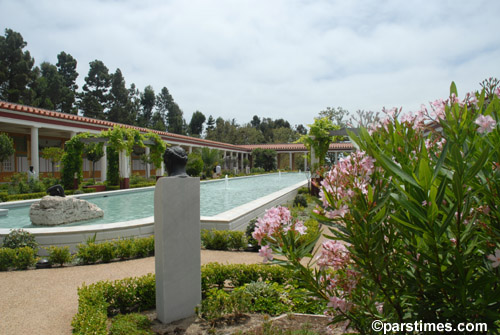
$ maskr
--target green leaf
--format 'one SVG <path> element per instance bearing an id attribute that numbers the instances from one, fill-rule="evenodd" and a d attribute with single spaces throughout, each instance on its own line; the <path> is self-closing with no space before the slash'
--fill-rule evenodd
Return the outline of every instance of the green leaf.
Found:
<path id="1" fill-rule="evenodd" d="M 450 88 L 450 96 L 453 92 L 456 96 L 458 96 L 457 89 L 455 82 L 452 82 Z"/>

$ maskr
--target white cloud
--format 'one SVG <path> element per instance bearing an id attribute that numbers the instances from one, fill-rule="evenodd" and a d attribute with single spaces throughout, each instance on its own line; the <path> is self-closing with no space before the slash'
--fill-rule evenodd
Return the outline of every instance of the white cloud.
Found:
<path id="1" fill-rule="evenodd" d="M 1 28 L 10 28 L 21 33 L 28 43 L 28 49 L 39 64 L 43 61 L 55 62 L 59 51 L 66 51 L 77 58 L 81 84 L 88 70 L 88 63 L 95 59 L 101 59 L 112 72 L 120 67 L 128 84 L 134 83 L 141 89 L 151 84 L 158 93 L 165 85 L 183 109 L 187 119 L 196 110 L 215 117 L 236 118 L 239 123 L 249 122 L 253 115 L 288 119 L 292 124 L 311 123 L 318 112 L 328 106 L 341 106 L 353 112 L 359 108 L 379 111 L 382 107 L 403 106 L 405 110 L 416 110 L 420 104 L 447 95 L 450 82 L 455 80 L 461 93 L 479 88 L 480 80 L 491 76 L 500 77 L 498 63 L 500 47 L 496 24 L 500 4 L 497 0 L 474 1 L 328 1 L 286 0 L 208 1 L 155 0 L 143 1 L 5 1 L 0 0 L 0 12 L 4 13 Z"/>

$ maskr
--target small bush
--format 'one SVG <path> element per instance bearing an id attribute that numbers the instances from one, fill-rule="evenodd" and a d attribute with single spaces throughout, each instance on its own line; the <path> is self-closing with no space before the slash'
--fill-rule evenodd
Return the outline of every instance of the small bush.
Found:
<path id="1" fill-rule="evenodd" d="M 301 194 L 297 194 L 295 198 L 294 197 L 293 206 L 295 207 L 299 207 L 299 206 L 304 208 L 308 206 L 306 197 Z"/>
<path id="2" fill-rule="evenodd" d="M 80 264 L 93 264 L 97 262 L 100 258 L 99 246 L 95 243 L 91 242 L 90 243 L 84 244 L 78 244 L 77 246 L 77 250 L 76 257 L 78 260 Z"/>
<path id="3" fill-rule="evenodd" d="M 97 243 L 99 255 L 100 260 L 105 263 L 108 263 L 115 258 L 115 248 L 114 243 L 108 241 L 98 244 Z"/>
<path id="4" fill-rule="evenodd" d="M 302 187 L 298 189 L 298 194 L 309 194 L 309 189 L 306 187 Z"/>
<path id="5" fill-rule="evenodd" d="M 36 250 L 38 248 L 38 244 L 35 240 L 35 236 L 30 233 L 21 229 L 16 229 L 11 231 L 8 235 L 4 237 L 3 245 L 4 247 L 14 249 L 24 247 L 29 247 Z"/>
<path id="6" fill-rule="evenodd" d="M 256 219 L 252 219 L 248 224 L 245 233 L 246 238 L 249 244 L 255 249 L 259 248 L 258 247 L 258 242 L 252 237 L 252 233 L 254 232 L 257 220 L 257 218 L 254 218 Z"/>
<path id="7" fill-rule="evenodd" d="M 65 263 L 69 263 L 72 261 L 73 257 L 70 252 L 68 246 L 60 247 L 55 246 L 51 246 L 45 249 L 48 251 L 48 257 L 49 261 L 53 264 L 58 264 L 62 267 Z"/>
<path id="8" fill-rule="evenodd" d="M 126 259 L 131 258 L 134 254 L 134 239 L 121 239 L 123 240 L 118 240 L 114 242 L 115 249 L 115 253 L 116 257 L 123 260 Z"/>
<path id="9" fill-rule="evenodd" d="M 111 335 L 155 335 L 150 329 L 151 322 L 146 316 L 135 313 L 131 313 L 133 314 L 118 315 L 113 318 L 109 333 Z"/>
<path id="10" fill-rule="evenodd" d="M 15 249 L 7 248 L 0 248 L 0 271 L 5 271 L 9 269 L 14 267 L 15 260 L 16 256 L 16 251 Z"/>
<path id="11" fill-rule="evenodd" d="M 241 250 L 246 248 L 247 241 L 243 232 L 237 231 L 210 230 L 203 229 L 201 233 L 201 238 L 202 244 L 206 249 L 213 250 Z"/>
<path id="12" fill-rule="evenodd" d="M 23 247 L 15 249 L 16 252 L 16 256 L 14 260 L 14 266 L 16 269 L 20 269 L 22 270 L 26 269 L 35 265 L 38 259 L 36 256 L 36 251 L 33 249 L 29 247 Z"/>
<path id="13" fill-rule="evenodd" d="M 134 256 L 139 257 L 146 257 L 153 256 L 154 254 L 154 237 L 152 234 L 152 236 L 141 238 L 136 238 L 134 241 L 135 245 L 134 250 Z"/>

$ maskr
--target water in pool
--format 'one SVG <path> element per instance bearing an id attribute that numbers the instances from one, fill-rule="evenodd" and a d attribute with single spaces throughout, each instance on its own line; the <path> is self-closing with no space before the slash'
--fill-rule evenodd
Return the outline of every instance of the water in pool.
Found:
<path id="1" fill-rule="evenodd" d="M 202 182 L 200 188 L 200 210 L 202 216 L 213 216 L 277 191 L 306 180 L 307 176 L 303 173 L 281 173 L 245 178 L 229 179 L 227 186 L 225 180 L 210 182 Z M 85 199 L 99 206 L 104 212 L 103 218 L 81 222 L 76 222 L 59 226 L 58 227 L 80 226 L 85 225 L 111 223 L 144 218 L 154 215 L 154 188 L 136 192 L 107 196 L 98 196 Z M 16 208 L 10 208 L 7 216 L 0 217 L 0 228 L 40 228 L 31 224 L 29 217 L 29 206 Z"/>

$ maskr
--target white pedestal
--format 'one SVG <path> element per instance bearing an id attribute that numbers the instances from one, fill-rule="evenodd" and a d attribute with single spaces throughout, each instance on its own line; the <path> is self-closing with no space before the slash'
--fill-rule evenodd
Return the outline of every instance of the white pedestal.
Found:
<path id="1" fill-rule="evenodd" d="M 155 188 L 154 201 L 155 261 L 156 283 L 156 307 L 158 319 L 165 324 L 194 315 L 196 306 L 201 303 L 201 261 L 200 250 L 201 246 L 200 237 L 200 183 L 199 178 L 166 177 L 158 180 Z"/>

